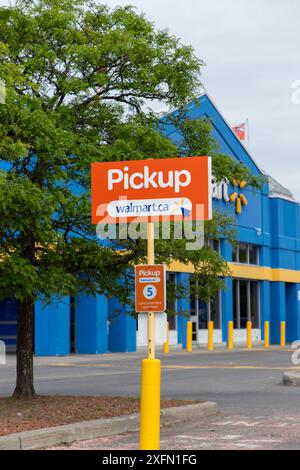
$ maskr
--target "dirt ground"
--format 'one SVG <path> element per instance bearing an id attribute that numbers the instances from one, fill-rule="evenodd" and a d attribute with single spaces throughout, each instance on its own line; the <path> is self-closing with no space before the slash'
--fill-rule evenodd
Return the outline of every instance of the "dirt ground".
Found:
<path id="1" fill-rule="evenodd" d="M 80 421 L 114 417 L 119 416 L 128 415 L 139 412 L 140 399 L 113 397 L 89 397 L 67 396 L 38 396 L 33 400 L 18 400 L 11 398 L 0 398 L 0 435 L 5 435 L 17 432 L 74 423 Z M 161 402 L 161 408 L 166 408 L 195 403 L 194 401 L 165 400 Z"/>

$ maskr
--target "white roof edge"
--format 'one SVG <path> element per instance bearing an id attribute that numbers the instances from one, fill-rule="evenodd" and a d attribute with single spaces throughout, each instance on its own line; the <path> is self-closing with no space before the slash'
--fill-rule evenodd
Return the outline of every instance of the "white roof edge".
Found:
<path id="1" fill-rule="evenodd" d="M 268 197 L 274 199 L 281 199 L 298 204 L 299 204 L 299 201 L 294 198 L 279 194 L 275 193 L 270 193 Z"/>

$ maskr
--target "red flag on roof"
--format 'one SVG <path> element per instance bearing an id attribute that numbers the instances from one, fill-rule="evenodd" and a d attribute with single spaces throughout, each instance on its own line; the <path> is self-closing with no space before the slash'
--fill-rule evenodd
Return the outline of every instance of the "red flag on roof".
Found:
<path id="1" fill-rule="evenodd" d="M 235 133 L 238 138 L 242 141 L 245 141 L 246 139 L 246 123 L 243 123 L 232 127 L 233 132 Z"/>

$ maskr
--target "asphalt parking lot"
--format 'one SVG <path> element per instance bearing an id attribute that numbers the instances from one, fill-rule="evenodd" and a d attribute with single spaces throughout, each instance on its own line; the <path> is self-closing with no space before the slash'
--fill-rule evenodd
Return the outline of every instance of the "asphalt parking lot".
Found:
<path id="1" fill-rule="evenodd" d="M 218 349 L 211 353 L 203 349 L 195 349 L 192 354 L 181 350 L 171 351 L 168 355 L 158 354 L 162 367 L 162 397 L 167 398 L 198 399 L 216 401 L 222 411 L 226 411 L 251 414 L 276 411 L 297 412 L 300 399 L 300 389 L 281 385 L 282 373 L 287 370 L 300 370 L 300 365 L 294 365 L 291 361 L 293 350 L 287 346 L 284 350 L 276 347 L 265 351 L 261 346 L 249 351 L 243 348 L 230 352 L 225 349 Z M 37 393 L 42 394 L 129 396 L 139 397 L 141 359 L 146 356 L 144 352 L 129 354 L 111 354 L 95 356 L 40 357 L 35 359 L 35 384 Z M 7 364 L 0 366 L 0 396 L 6 396 L 12 393 L 15 382 L 15 357 L 9 354 Z"/>

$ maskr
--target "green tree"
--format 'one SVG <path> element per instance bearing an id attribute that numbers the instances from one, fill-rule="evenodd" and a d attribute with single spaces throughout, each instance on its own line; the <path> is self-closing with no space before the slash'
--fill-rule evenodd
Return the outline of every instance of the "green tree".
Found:
<path id="1" fill-rule="evenodd" d="M 138 15 L 132 7 L 111 9 L 88 0 L 18 0 L 15 7 L 0 9 L 0 78 L 6 82 L 7 104 L 0 107 L 0 255 L 0 298 L 14 296 L 19 302 L 17 337 L 17 379 L 14 397 L 31 397 L 35 395 L 33 377 L 33 320 L 35 299 L 42 297 L 49 300 L 53 296 L 73 295 L 79 291 L 116 295 L 125 303 L 128 299 L 127 285 L 118 283 L 121 276 L 128 277 L 128 267 L 145 260 L 145 242 L 129 240 L 122 242 L 126 251 L 115 250 L 113 246 L 98 242 L 90 219 L 90 163 L 101 161 L 172 157 L 185 150 L 178 148 L 160 133 L 157 116 L 147 107 L 156 102 L 179 108 L 197 96 L 200 87 L 199 74 L 202 64 L 191 49 L 165 31 L 159 31 L 142 15 Z M 210 292 L 219 287 L 221 281 L 218 276 L 228 273 L 224 260 L 207 248 L 194 252 L 186 252 L 184 239 L 157 242 L 157 260 L 168 263 L 174 259 L 194 265 L 202 285 L 211 286 Z M 189 141 L 189 151 L 198 150 L 205 153 L 213 147 L 207 123 L 186 121 L 183 134 Z M 234 170 L 236 175 L 245 171 L 230 160 L 216 154 L 215 167 L 218 179 Z M 207 224 L 207 233 L 216 235 L 227 230 L 228 221 L 216 214 L 215 220 Z M 200 134 L 194 126 L 200 126 Z"/>

